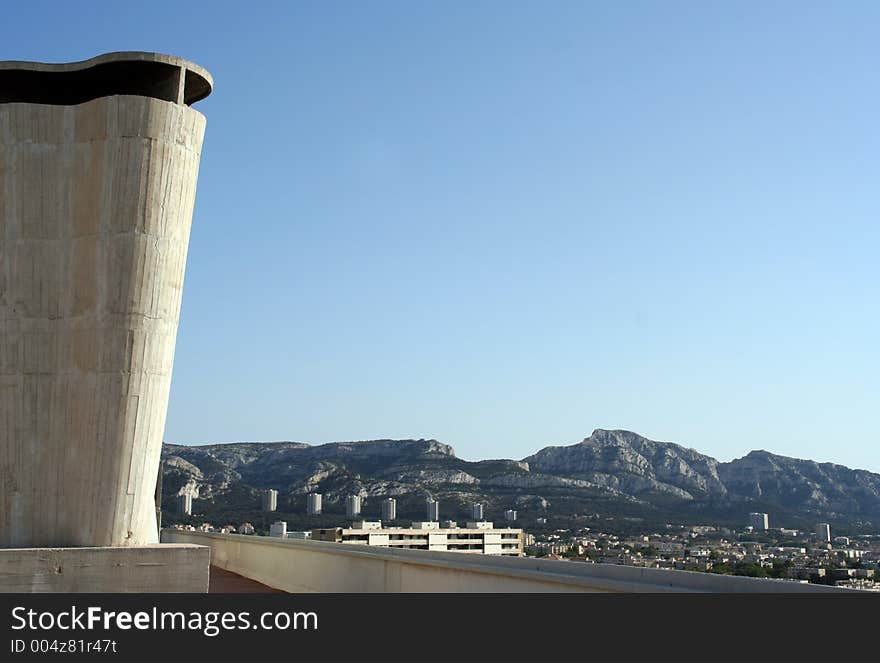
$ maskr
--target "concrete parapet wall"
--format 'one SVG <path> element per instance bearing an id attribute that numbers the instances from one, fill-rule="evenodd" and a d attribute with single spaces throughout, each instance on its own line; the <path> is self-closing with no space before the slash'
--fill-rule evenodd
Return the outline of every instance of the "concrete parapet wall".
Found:
<path id="1" fill-rule="evenodd" d="M 138 547 L 28 548 L 0 549 L 0 592 L 35 593 L 207 593 L 209 578 L 210 548 L 198 545 L 180 544 L 157 544 Z"/>
<path id="2" fill-rule="evenodd" d="M 162 529 L 162 541 L 209 545 L 212 550 L 212 564 L 275 588 L 290 592 L 384 593 L 389 592 L 712 592 L 734 593 L 823 592 L 848 591 L 823 586 L 702 573 L 541 559 L 492 556 L 465 553 L 391 549 L 358 545 L 267 537 L 207 533 Z"/>

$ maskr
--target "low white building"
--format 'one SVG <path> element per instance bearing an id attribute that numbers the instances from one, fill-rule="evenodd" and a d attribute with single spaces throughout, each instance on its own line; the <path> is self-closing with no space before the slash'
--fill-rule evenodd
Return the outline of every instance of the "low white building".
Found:
<path id="1" fill-rule="evenodd" d="M 502 528 L 494 528 L 491 522 L 468 523 L 466 528 L 440 528 L 438 523 L 434 521 L 414 522 L 410 528 L 392 528 L 374 527 L 375 523 L 355 523 L 352 528 L 338 528 L 316 529 L 312 531 L 312 539 L 349 544 L 371 545 L 395 548 L 417 549 L 436 551 L 453 551 L 493 555 L 520 556 L 524 554 L 524 538 L 522 529 Z"/>

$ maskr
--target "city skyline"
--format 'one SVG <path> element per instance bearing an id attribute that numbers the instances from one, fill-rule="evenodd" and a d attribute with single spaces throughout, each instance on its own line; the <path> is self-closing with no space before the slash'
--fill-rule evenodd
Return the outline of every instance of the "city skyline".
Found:
<path id="1" fill-rule="evenodd" d="M 38 2 L 14 8 L 9 25 L 40 26 L 40 41 L 28 28 L 6 35 L 2 59 L 73 62 L 118 49 L 176 53 L 206 66 L 221 84 L 201 105 L 212 136 L 202 155 L 165 440 L 185 444 L 288 439 L 319 443 L 346 440 L 432 438 L 451 444 L 461 458 L 524 457 L 544 446 L 576 444 L 596 428 L 623 429 L 684 445 L 724 461 L 759 450 L 880 472 L 874 417 L 878 386 L 877 239 L 876 44 L 871 29 L 880 12 L 871 2 L 817 8 L 786 1 L 763 7 L 644 4 L 630 7 L 481 3 L 466 7 L 379 3 L 368 8 L 267 5 L 261 10 L 220 2 L 210 12 L 160 1 L 153 5 L 180 20 L 147 24 L 135 8 L 95 2 L 101 20 L 83 20 L 83 8 Z"/>

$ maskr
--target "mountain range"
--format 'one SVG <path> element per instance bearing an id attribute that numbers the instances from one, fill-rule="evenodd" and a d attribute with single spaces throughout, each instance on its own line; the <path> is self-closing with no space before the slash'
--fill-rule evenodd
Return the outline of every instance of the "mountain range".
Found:
<path id="1" fill-rule="evenodd" d="M 341 442 L 313 446 L 297 442 L 235 443 L 192 446 L 165 444 L 162 451 L 164 508 L 172 519 L 175 496 L 189 491 L 204 515 L 217 518 L 258 517 L 260 489 L 278 489 L 280 513 L 303 513 L 306 493 L 322 492 L 327 515 L 344 513 L 344 497 L 354 494 L 363 497 L 365 515 L 378 514 L 381 498 L 396 497 L 399 517 L 424 518 L 424 500 L 429 495 L 441 501 L 442 518 L 466 519 L 474 502 L 483 503 L 488 517 L 500 520 L 505 509 L 517 509 L 520 519 L 545 517 L 552 521 L 583 518 L 613 518 L 632 523 L 676 522 L 742 526 L 752 511 L 769 512 L 772 527 L 810 527 L 820 520 L 862 532 L 880 526 L 880 475 L 835 464 L 790 458 L 758 450 L 725 463 L 676 443 L 655 441 L 629 431 L 597 429 L 579 444 L 546 447 L 521 460 L 466 461 L 456 457 L 453 447 L 432 439 Z"/>

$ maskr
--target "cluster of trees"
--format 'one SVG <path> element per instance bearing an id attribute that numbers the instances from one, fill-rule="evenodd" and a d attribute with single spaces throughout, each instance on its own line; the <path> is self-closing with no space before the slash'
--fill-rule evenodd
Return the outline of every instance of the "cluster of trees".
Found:
<path id="1" fill-rule="evenodd" d="M 714 563 L 710 573 L 745 576 L 761 578 L 787 578 L 788 570 L 792 565 L 791 561 L 775 560 L 772 566 L 768 567 L 755 563 L 737 562 L 732 565 L 728 563 Z"/>

